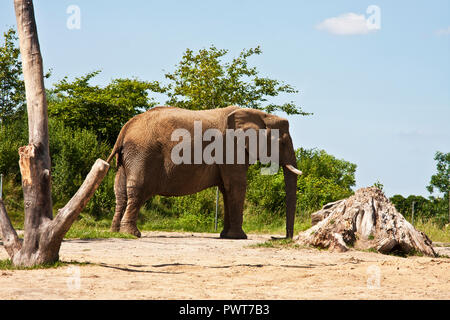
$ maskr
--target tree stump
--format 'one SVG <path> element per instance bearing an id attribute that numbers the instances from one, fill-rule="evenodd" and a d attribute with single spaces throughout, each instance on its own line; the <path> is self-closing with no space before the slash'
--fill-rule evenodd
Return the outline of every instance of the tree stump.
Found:
<path id="1" fill-rule="evenodd" d="M 24 209 L 25 213 L 24 226 L 24 237 L 23 242 L 18 236 L 11 223 L 2 199 L 0 199 L 0 225 L 3 245 L 15 266 L 33 266 L 39 264 L 53 263 L 59 259 L 59 250 L 64 236 L 96 190 L 108 171 L 109 164 L 101 159 L 97 160 L 80 188 L 64 208 L 60 209 L 53 219 L 51 191 L 51 165 L 49 150 L 47 106 L 43 76 L 43 64 L 39 44 L 32 0 L 14 0 L 19 37 L 26 93 L 29 137 L 29 144 L 19 149 L 20 158 L 19 163 L 22 179 L 22 184 L 24 195 Z"/>
<path id="2" fill-rule="evenodd" d="M 405 254 L 423 254 L 429 256 L 437 256 L 432 246 L 432 241 L 422 232 L 415 229 L 397 210 L 381 190 L 375 187 L 357 189 L 354 195 L 346 199 L 327 204 L 320 210 L 312 214 L 312 227 L 298 235 L 294 240 L 301 244 L 343 252 L 350 248 L 363 249 L 374 249 L 381 253 L 399 252 Z"/>

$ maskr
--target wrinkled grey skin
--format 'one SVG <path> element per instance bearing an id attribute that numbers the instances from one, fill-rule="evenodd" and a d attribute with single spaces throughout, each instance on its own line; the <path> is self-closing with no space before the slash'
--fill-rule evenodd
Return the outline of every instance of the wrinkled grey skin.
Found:
<path id="1" fill-rule="evenodd" d="M 202 121 L 203 132 L 209 128 L 216 128 L 225 134 L 225 129 L 279 129 L 279 164 L 283 166 L 286 192 L 286 236 L 291 238 L 293 234 L 294 217 L 296 205 L 296 192 L 297 176 L 284 166 L 289 164 L 296 168 L 296 160 L 287 120 L 255 109 L 244 109 L 234 106 L 225 108 L 199 111 L 194 111 L 170 107 L 156 107 L 129 120 L 122 128 L 108 162 L 116 155 L 118 168 L 115 180 L 116 207 L 111 230 L 129 233 L 139 237 L 140 233 L 136 225 L 139 210 L 146 200 L 155 195 L 170 196 L 180 196 L 192 194 L 216 185 L 223 195 L 225 212 L 224 217 L 224 228 L 220 234 L 220 238 L 243 239 L 248 238 L 242 229 L 243 217 L 243 207 L 246 190 L 246 174 L 249 163 L 243 164 L 174 164 L 171 159 L 172 148 L 180 142 L 171 140 L 172 131 L 179 128 L 187 129 L 193 138 L 194 121 Z M 204 142 L 203 147 L 210 143 Z"/>

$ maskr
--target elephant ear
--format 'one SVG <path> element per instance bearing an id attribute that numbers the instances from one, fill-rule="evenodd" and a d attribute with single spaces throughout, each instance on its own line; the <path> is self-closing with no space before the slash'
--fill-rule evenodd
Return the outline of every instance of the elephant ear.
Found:
<path id="1" fill-rule="evenodd" d="M 227 129 L 235 129 L 233 130 L 241 129 L 244 131 L 251 129 L 257 130 L 262 129 L 266 129 L 266 124 L 264 120 L 267 116 L 267 114 L 259 110 L 253 109 L 238 109 L 228 115 L 227 120 Z"/>
<path id="2" fill-rule="evenodd" d="M 288 120 L 276 115 L 269 114 L 259 110 L 253 109 L 238 109 L 228 115 L 227 120 L 227 129 L 242 129 L 244 132 L 249 129 L 253 129 L 257 131 L 261 129 L 266 129 L 267 138 L 266 145 L 268 149 L 268 154 L 272 154 L 271 150 L 271 139 L 275 138 L 272 133 L 273 128 L 277 130 L 279 134 L 278 139 L 280 147 L 289 145 L 291 143 L 289 133 L 289 124 Z M 250 152 L 247 140 L 246 142 L 246 149 Z M 259 149 L 257 150 L 254 156 L 259 155 Z M 258 143 L 258 149 L 261 144 Z"/>
<path id="3" fill-rule="evenodd" d="M 257 140 L 259 137 L 259 130 L 266 129 L 268 135 L 267 139 L 270 139 L 270 128 L 266 124 L 265 120 L 269 115 L 266 113 L 259 110 L 253 109 L 238 109 L 228 115 L 227 120 L 227 129 L 239 130 L 240 129 L 245 132 L 248 130 L 253 129 L 256 133 Z M 245 137 L 245 147 L 248 154 L 252 160 L 250 160 L 251 163 L 257 159 L 258 159 L 260 143 L 258 143 L 251 148 L 249 144 L 249 140 Z M 269 145 L 268 142 L 264 145 Z"/>
<path id="4" fill-rule="evenodd" d="M 256 130 L 261 129 L 278 129 L 283 132 L 289 132 L 289 124 L 288 120 L 278 116 L 266 113 L 262 111 L 254 109 L 238 109 L 228 115 L 227 120 L 227 129 L 239 129 L 246 130 L 251 128 Z"/>

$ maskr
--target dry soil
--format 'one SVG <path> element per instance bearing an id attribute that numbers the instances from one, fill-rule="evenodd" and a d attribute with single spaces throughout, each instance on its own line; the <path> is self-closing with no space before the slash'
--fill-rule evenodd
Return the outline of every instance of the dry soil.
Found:
<path id="1" fill-rule="evenodd" d="M 303 248 L 269 248 L 252 246 L 270 239 L 270 235 L 249 235 L 249 240 L 222 240 L 216 234 L 161 232 L 144 232 L 141 239 L 118 239 L 64 240 L 60 252 L 60 260 L 65 261 L 86 262 L 82 265 L 72 264 L 56 268 L 32 270 L 0 270 L 0 299 L 300 299 L 450 299 L 450 258 L 411 257 L 405 258 L 368 252 L 354 251 L 339 253 Z M 450 248 L 438 247 L 439 252 L 450 256 Z M 2 249 L 0 259 L 7 259 L 6 252 Z"/>

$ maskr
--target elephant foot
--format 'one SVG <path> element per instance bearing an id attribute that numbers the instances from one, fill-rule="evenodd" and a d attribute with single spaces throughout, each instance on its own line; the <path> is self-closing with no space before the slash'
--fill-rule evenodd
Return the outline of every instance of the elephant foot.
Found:
<path id="1" fill-rule="evenodd" d="M 220 235 L 220 238 L 225 239 L 247 239 L 247 235 L 245 233 L 242 229 L 238 230 L 223 230 Z"/>
<path id="2" fill-rule="evenodd" d="M 121 224 L 120 227 L 120 232 L 125 233 L 127 233 L 135 236 L 139 238 L 141 237 L 141 233 L 137 228 L 135 225 L 127 224 Z"/>
<path id="3" fill-rule="evenodd" d="M 111 232 L 120 232 L 120 224 L 113 224 L 110 229 Z"/>

